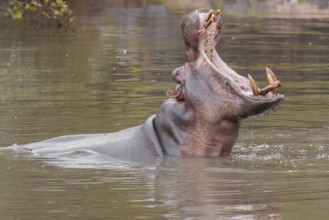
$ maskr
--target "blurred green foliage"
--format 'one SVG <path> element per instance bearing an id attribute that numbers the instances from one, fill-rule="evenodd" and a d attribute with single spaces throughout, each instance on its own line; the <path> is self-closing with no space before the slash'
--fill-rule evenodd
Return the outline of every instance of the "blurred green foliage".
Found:
<path id="1" fill-rule="evenodd" d="M 12 18 L 13 19 L 20 19 L 26 17 L 30 20 L 31 24 L 37 28 L 40 28 L 52 25 L 53 23 L 56 27 L 61 28 L 59 27 L 69 28 L 73 20 L 73 13 L 66 1 L 62 0 L 0 0 L 0 7 L 4 15 Z"/>

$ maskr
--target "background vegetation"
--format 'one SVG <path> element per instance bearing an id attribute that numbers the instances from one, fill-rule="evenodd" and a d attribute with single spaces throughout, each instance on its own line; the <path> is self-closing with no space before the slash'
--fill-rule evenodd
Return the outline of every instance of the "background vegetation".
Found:
<path id="1" fill-rule="evenodd" d="M 62 0 L 0 0 L 0 7 L 2 14 L 9 17 L 13 19 L 20 19 L 26 17 L 31 23 L 34 27 L 39 28 L 54 25 L 59 28 L 61 27 L 68 28 L 73 21 L 73 13 L 66 1 Z"/>

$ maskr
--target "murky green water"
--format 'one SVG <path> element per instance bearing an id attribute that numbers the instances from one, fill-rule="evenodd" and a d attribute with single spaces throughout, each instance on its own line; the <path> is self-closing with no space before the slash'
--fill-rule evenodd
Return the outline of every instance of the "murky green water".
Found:
<path id="1" fill-rule="evenodd" d="M 224 33 L 218 49 L 222 58 L 241 74 L 252 73 L 261 85 L 265 84 L 265 66 L 269 67 L 277 74 L 283 85 L 282 91 L 286 96 L 286 100 L 278 111 L 268 116 L 247 120 L 242 127 L 239 140 L 230 158 L 160 158 L 155 164 L 138 165 L 117 161 L 107 161 L 94 155 L 72 155 L 59 160 L 32 157 L 32 155 L 9 151 L 0 151 L 0 219 L 328 219 L 329 191 L 329 91 L 329 44 L 329 17 L 327 8 L 309 13 L 305 19 L 298 18 L 299 13 L 267 13 L 263 3 L 253 4 L 249 7 L 225 3 L 221 5 L 224 22 Z M 166 90 L 175 87 L 170 75 L 173 69 L 184 63 L 184 46 L 180 35 L 179 22 L 185 8 L 173 9 L 171 4 L 147 4 L 140 1 L 139 7 L 118 7 L 101 1 L 88 10 L 81 7 L 74 31 L 65 32 L 58 30 L 31 30 L 24 22 L 1 20 L 0 47 L 0 146 L 7 146 L 16 143 L 26 143 L 66 134 L 111 132 L 143 123 L 148 116 L 157 112 L 159 106 L 165 99 Z M 299 8 L 315 6 L 299 4 Z M 200 2 L 199 6 L 207 6 L 207 2 Z"/>

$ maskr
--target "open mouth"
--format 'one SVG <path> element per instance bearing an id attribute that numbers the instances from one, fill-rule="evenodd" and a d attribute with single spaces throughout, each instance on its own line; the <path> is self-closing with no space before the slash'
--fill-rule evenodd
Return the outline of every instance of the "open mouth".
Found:
<path id="1" fill-rule="evenodd" d="M 270 69 L 266 67 L 266 73 L 269 84 L 263 88 L 259 88 L 256 83 L 252 76 L 248 73 L 248 78 L 240 75 L 230 68 L 219 56 L 216 51 L 215 46 L 219 40 L 221 34 L 222 28 L 222 21 L 220 17 L 221 10 L 219 9 L 215 13 L 212 9 L 204 13 L 200 13 L 199 17 L 200 23 L 200 29 L 198 30 L 199 36 L 199 51 L 204 54 L 212 68 L 219 74 L 222 75 L 231 87 L 239 94 L 254 100 L 257 99 L 265 101 L 267 98 L 269 102 L 270 101 L 281 99 L 284 97 L 283 95 L 278 93 L 279 89 L 281 86 L 280 82 L 275 75 Z"/>
<path id="2" fill-rule="evenodd" d="M 206 62 L 211 71 L 220 82 L 231 89 L 235 94 L 252 103 L 273 103 L 283 99 L 284 95 L 278 93 L 278 91 L 281 86 L 280 82 L 272 71 L 266 67 L 266 72 L 269 84 L 263 88 L 259 88 L 251 75 L 248 75 L 248 78 L 238 74 L 225 63 L 219 56 L 215 48 L 221 36 L 222 28 L 222 21 L 220 16 L 221 10 L 216 11 L 204 9 L 199 9 L 187 16 L 186 22 L 183 22 L 184 26 L 182 26 L 184 40 L 187 47 L 187 51 L 194 51 L 193 53 L 201 55 Z M 170 90 L 166 93 L 169 97 L 174 98 L 178 101 L 185 101 L 184 92 L 184 80 L 181 80 L 178 72 L 174 71 L 172 75 L 177 84 L 175 90 Z M 196 19 L 200 22 L 192 22 Z M 197 56 L 190 56 L 197 58 Z"/>

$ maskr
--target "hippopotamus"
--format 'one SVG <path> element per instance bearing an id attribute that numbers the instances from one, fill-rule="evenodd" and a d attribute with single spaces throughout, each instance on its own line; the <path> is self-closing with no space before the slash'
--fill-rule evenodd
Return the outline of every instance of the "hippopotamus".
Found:
<path id="1" fill-rule="evenodd" d="M 266 68 L 269 85 L 262 89 L 258 88 L 254 80 L 250 75 L 247 77 L 240 75 L 228 66 L 219 56 L 215 48 L 221 36 L 222 30 L 222 21 L 219 10 L 215 11 L 208 9 L 197 9 L 185 15 L 182 20 L 181 29 L 186 48 L 186 63 L 172 71 L 172 77 L 177 84 L 175 89 L 167 91 L 168 96 L 156 114 L 149 117 L 144 124 L 135 127 L 112 133 L 68 135 L 23 145 L 23 148 L 31 151 L 36 154 L 45 155 L 78 151 L 82 150 L 91 151 L 112 157 L 132 160 L 139 158 L 170 156 L 194 157 L 201 156 L 226 156 L 230 154 L 237 140 L 241 123 L 246 118 L 271 112 L 278 107 L 284 96 L 278 93 L 278 89 L 281 85 L 272 71 Z"/>

